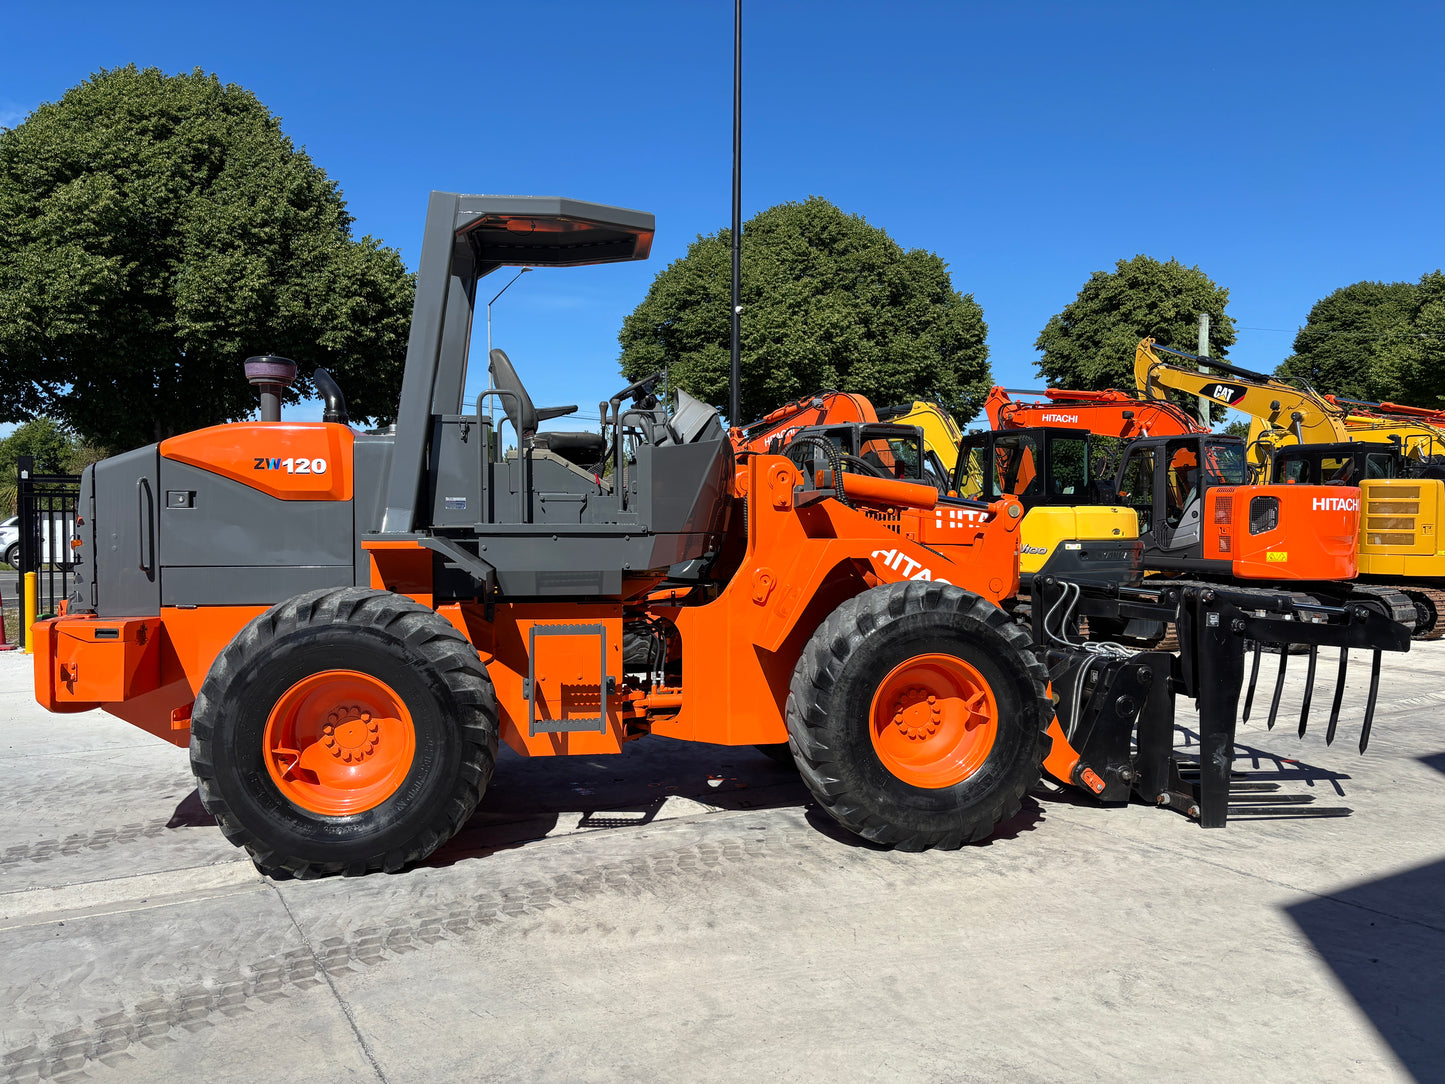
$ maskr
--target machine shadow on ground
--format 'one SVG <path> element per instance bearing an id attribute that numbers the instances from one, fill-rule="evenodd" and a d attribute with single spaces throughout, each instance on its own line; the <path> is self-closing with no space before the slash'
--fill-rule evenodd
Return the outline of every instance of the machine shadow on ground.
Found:
<path id="1" fill-rule="evenodd" d="M 524 758 L 503 747 L 489 788 L 472 819 L 424 864 L 438 867 L 531 843 L 552 834 L 645 826 L 661 816 L 670 799 L 685 799 L 713 809 L 732 811 L 800 807 L 812 800 L 796 771 L 751 746 L 731 747 L 653 738 L 627 746 L 617 755 Z M 689 812 L 700 811 L 697 806 L 685 806 Z"/>
<path id="2" fill-rule="evenodd" d="M 1352 779 L 1350 775 L 1236 741 L 1233 747 L 1234 768 L 1228 816 L 1232 819 L 1306 819 L 1350 816 L 1354 809 L 1345 805 L 1321 805 L 1319 800 L 1345 798 L 1346 792 L 1343 782 Z M 1196 731 L 1176 724 L 1176 755 L 1186 776 L 1198 763 L 1199 736 Z M 1281 728 L 1277 733 L 1282 740 L 1294 735 Z"/>
<path id="3" fill-rule="evenodd" d="M 1445 863 L 1445 859 L 1289 906 L 1285 911 L 1305 935 L 1407 1070 L 1421 1081 L 1445 1080 L 1445 987 L 1439 979 L 1445 974 L 1445 928 L 1440 900 L 1445 899 Z M 1427 766 L 1445 774 L 1444 752 L 1420 758 Z"/>
<path id="4" fill-rule="evenodd" d="M 882 849 L 844 829 L 817 807 L 792 766 L 780 763 L 751 746 L 729 747 L 656 738 L 627 746 L 619 756 L 524 758 L 503 747 L 491 784 L 474 816 L 424 864 L 444 867 L 466 859 L 521 846 L 554 834 L 645 826 L 658 818 L 671 798 L 684 798 L 714 809 L 732 811 L 802 807 L 809 822 L 825 837 L 852 848 Z M 1319 796 L 1344 797 L 1347 775 L 1236 742 L 1233 756 L 1239 769 L 1229 811 L 1232 818 L 1267 819 L 1346 816 L 1350 807 L 1316 805 Z M 1051 805 L 1096 806 L 1096 800 L 1078 791 L 1052 786 L 1046 780 L 1024 798 L 1021 810 L 976 846 L 1011 840 L 1039 826 Z M 194 790 L 179 803 L 165 827 L 173 829 L 215 825 Z M 1184 726 L 1177 726 L 1176 754 L 1185 768 L 1197 761 L 1198 733 Z"/>

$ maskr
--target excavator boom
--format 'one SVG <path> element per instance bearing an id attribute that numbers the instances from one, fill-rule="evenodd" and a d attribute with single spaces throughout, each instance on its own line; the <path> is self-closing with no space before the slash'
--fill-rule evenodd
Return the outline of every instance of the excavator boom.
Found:
<path id="1" fill-rule="evenodd" d="M 1039 427 L 1069 428 L 1127 440 L 1153 436 L 1173 436 L 1206 431 L 1186 412 L 1167 400 L 1144 400 L 1118 389 L 1099 391 L 1053 389 L 1028 391 L 995 387 L 990 392 L 984 407 L 994 430 Z M 1011 395 L 1042 396 L 1041 400 L 1014 400 Z"/>
<path id="2" fill-rule="evenodd" d="M 1330 444 L 1357 441 L 1400 444 L 1403 454 L 1420 462 L 1445 454 L 1445 412 L 1380 403 L 1359 403 L 1319 393 L 1307 383 L 1297 385 L 1215 359 L 1160 346 L 1151 339 L 1144 339 L 1136 346 L 1135 377 L 1140 396 L 1153 401 L 1164 401 L 1166 389 L 1202 396 L 1249 415 L 1251 424 L 1248 441 L 1251 466 L 1264 473 L 1274 449 L 1287 444 Z M 1222 375 L 1212 375 L 1160 357 L 1160 353 L 1186 359 Z"/>

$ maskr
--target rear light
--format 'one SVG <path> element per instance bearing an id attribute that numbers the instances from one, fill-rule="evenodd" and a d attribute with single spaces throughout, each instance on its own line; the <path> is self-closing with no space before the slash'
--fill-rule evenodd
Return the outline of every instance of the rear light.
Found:
<path id="1" fill-rule="evenodd" d="M 1230 525 L 1232 521 L 1233 494 L 1229 493 L 1217 495 L 1214 513 L 1214 523 L 1221 525 Z"/>
<path id="2" fill-rule="evenodd" d="M 1272 496 L 1256 496 L 1251 499 L 1249 509 L 1249 531 L 1252 536 L 1275 530 L 1278 526 L 1279 516 L 1279 499 Z"/>

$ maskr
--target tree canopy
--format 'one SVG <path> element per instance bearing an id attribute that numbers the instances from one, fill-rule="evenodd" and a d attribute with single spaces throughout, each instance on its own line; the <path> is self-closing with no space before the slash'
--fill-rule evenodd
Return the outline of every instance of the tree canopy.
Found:
<path id="1" fill-rule="evenodd" d="M 827 388 L 865 394 L 879 406 L 923 396 L 937 399 L 962 419 L 973 416 L 991 384 L 983 311 L 971 295 L 955 292 L 944 260 L 922 249 L 904 250 L 883 230 L 817 196 L 780 204 L 757 214 L 745 224 L 742 245 L 742 420 L 754 419 L 789 400 Z M 619 335 L 622 372 L 634 380 L 666 367 L 671 383 L 725 411 L 728 407 L 730 362 L 731 230 L 697 238 L 685 256 L 659 272 L 643 302 L 625 319 Z"/>
<path id="2" fill-rule="evenodd" d="M 12 433 L 0 440 L 0 481 L 14 481 L 18 459 L 22 456 L 32 456 L 35 472 L 41 474 L 58 474 L 71 473 L 72 461 L 80 445 L 75 435 L 49 418 L 38 418 L 17 427 Z"/>
<path id="3" fill-rule="evenodd" d="M 1277 369 L 1279 375 L 1307 380 L 1319 391 L 1357 399 L 1436 406 L 1445 390 L 1445 276 L 1438 271 L 1423 276 L 1418 283 L 1363 281 L 1344 286 L 1316 302 L 1294 341 L 1294 352 Z"/>
<path id="4" fill-rule="evenodd" d="M 1093 272 L 1075 299 L 1046 323 L 1034 346 L 1044 353 L 1035 366 L 1051 386 L 1082 390 L 1133 389 L 1133 364 L 1136 345 L 1142 338 L 1151 337 L 1162 345 L 1195 353 L 1198 343 L 1198 314 L 1210 314 L 1209 355 L 1222 358 L 1236 339 L 1233 320 L 1225 313 L 1229 290 L 1217 285 L 1196 266 L 1190 268 L 1173 259 L 1164 263 L 1142 254 L 1130 260 L 1118 260 L 1114 272 Z"/>
<path id="5" fill-rule="evenodd" d="M 200 71 L 175 76 L 131 67 L 101 71 L 0 136 L 0 421 L 19 421 L 45 414 L 116 452 L 192 428 L 250 416 L 257 402 L 240 369 L 248 355 L 275 353 L 295 359 L 303 378 L 289 398 L 310 393 L 308 375 L 317 364 L 334 370 L 357 420 L 386 420 L 393 414 L 400 385 L 414 285 L 397 252 L 368 236 L 355 241 L 340 189 L 281 130 L 280 123 L 251 92 Z"/>
<path id="6" fill-rule="evenodd" d="M 9 516 L 15 509 L 18 477 L 17 471 L 18 461 L 21 456 L 33 457 L 33 469 L 36 474 L 74 474 L 103 456 L 105 451 L 81 440 L 78 436 L 50 418 L 40 417 L 20 425 L 6 437 L 0 439 L 0 511 Z"/>

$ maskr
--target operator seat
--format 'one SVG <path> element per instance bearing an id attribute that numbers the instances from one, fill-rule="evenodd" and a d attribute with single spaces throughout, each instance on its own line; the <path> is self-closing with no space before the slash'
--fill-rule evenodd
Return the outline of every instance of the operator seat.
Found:
<path id="1" fill-rule="evenodd" d="M 510 393 L 501 397 L 505 413 L 516 431 L 522 447 L 551 451 L 563 460 L 580 467 L 593 466 L 601 460 L 605 450 L 605 440 L 602 434 L 589 432 L 539 433 L 537 427 L 541 421 L 564 416 L 578 410 L 576 405 L 538 409 L 533 404 L 507 355 L 500 348 L 490 350 L 490 369 L 494 388 Z"/>

